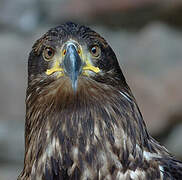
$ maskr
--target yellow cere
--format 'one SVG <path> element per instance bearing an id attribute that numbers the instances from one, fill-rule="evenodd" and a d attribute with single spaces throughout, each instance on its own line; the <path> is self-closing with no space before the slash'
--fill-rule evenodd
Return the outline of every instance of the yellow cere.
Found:
<path id="1" fill-rule="evenodd" d="M 88 70 L 92 71 L 96 73 L 100 72 L 100 69 L 99 68 L 92 65 L 90 63 L 87 59 L 86 62 L 86 66 L 83 67 L 83 74 L 88 75 L 88 73 L 84 71 Z"/>
<path id="2" fill-rule="evenodd" d="M 89 60 L 84 57 L 83 56 L 82 52 L 79 53 L 82 59 L 86 59 L 85 61 L 85 65 L 82 70 L 83 70 L 83 73 L 81 74 L 88 76 L 89 76 L 89 73 L 86 71 L 91 71 L 96 73 L 100 72 L 100 69 L 99 68 L 92 65 Z M 47 69 L 46 74 L 49 75 L 53 74 L 54 72 L 58 72 L 57 78 L 58 78 L 64 75 L 64 69 L 60 67 L 60 61 L 58 60 L 57 59 L 53 67 L 49 69 Z M 64 52 L 65 51 L 61 52 L 64 53 Z"/>
<path id="3" fill-rule="evenodd" d="M 58 59 L 55 64 L 51 69 L 47 69 L 46 74 L 49 75 L 50 75 L 55 72 L 60 72 L 60 74 L 58 74 L 58 77 L 63 76 L 63 72 L 64 72 L 63 68 L 60 67 Z"/>

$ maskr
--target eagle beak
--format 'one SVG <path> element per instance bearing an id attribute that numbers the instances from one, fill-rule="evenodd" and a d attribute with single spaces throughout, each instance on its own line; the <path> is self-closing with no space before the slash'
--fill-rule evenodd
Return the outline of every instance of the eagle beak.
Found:
<path id="1" fill-rule="evenodd" d="M 74 91 L 75 93 L 77 89 L 78 77 L 82 72 L 82 70 L 83 64 L 81 59 L 77 51 L 77 50 L 76 46 L 72 43 L 69 43 L 66 48 L 66 53 L 63 61 L 62 64 L 65 74 L 70 78 L 72 83 L 72 87 Z"/>

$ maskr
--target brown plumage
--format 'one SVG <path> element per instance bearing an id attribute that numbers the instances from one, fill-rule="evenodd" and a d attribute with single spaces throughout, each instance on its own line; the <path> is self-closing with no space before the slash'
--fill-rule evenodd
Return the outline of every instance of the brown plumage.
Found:
<path id="1" fill-rule="evenodd" d="M 181 179 L 182 173 L 182 163 L 174 159 L 163 146 L 159 145 L 148 133 L 141 114 L 132 93 L 125 80 L 113 50 L 101 36 L 89 28 L 72 23 L 67 23 L 50 30 L 34 44 L 28 60 L 28 84 L 26 101 L 25 153 L 24 168 L 18 179 L 21 180 L 35 180 L 40 179 L 45 180 L 78 179 L 86 179 L 90 180 L 103 179 L 114 179 L 119 180 L 132 179 L 145 179 L 149 180 L 166 179 Z"/>

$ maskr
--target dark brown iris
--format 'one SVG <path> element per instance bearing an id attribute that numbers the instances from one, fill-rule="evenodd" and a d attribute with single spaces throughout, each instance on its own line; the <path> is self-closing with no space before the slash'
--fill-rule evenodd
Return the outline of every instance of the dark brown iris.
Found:
<path id="1" fill-rule="evenodd" d="M 53 57 L 55 53 L 54 49 L 53 49 L 50 47 L 46 47 L 43 52 L 43 56 L 45 60 L 51 60 Z"/>
<path id="2" fill-rule="evenodd" d="M 94 46 L 90 49 L 90 51 L 92 55 L 93 56 L 98 58 L 100 56 L 101 52 L 100 48 L 96 45 Z"/>

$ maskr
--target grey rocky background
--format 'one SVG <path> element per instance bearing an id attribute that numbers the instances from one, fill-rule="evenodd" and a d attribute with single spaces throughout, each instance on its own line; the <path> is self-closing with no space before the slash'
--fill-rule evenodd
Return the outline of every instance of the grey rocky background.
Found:
<path id="1" fill-rule="evenodd" d="M 124 73 L 132 90 L 137 100 L 151 134 L 155 137 L 179 158 L 182 158 L 182 75 L 182 33 L 181 29 L 182 23 L 182 4 L 179 0 L 174 0 L 173 3 L 169 0 L 162 0 L 159 2 L 152 0 L 139 0 L 134 3 L 130 0 L 119 1 L 115 0 L 110 3 L 103 0 L 98 1 L 94 0 L 90 1 L 78 0 L 61 1 L 55 0 L 50 1 L 46 0 L 31 0 L 27 1 L 21 0 L 0 0 L 0 103 L 0 180 L 15 180 L 23 167 L 24 145 L 24 136 L 25 96 L 27 73 L 27 62 L 28 54 L 34 41 L 44 33 L 51 27 L 68 20 L 74 21 L 87 24 L 105 37 L 113 48 L 119 60 Z"/>

